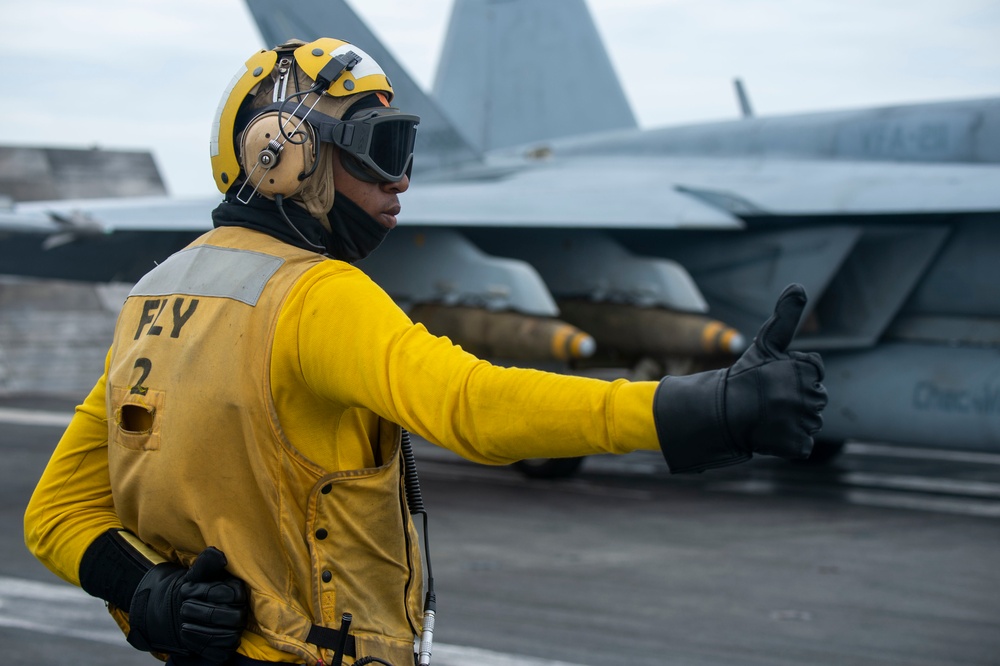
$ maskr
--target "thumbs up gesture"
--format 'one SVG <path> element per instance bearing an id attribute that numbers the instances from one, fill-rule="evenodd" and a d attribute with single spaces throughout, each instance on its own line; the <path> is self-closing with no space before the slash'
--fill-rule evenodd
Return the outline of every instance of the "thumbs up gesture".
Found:
<path id="1" fill-rule="evenodd" d="M 802 285 L 793 284 L 786 288 L 777 301 L 773 315 L 762 326 L 750 347 L 731 368 L 684 376 L 663 378 L 656 392 L 653 408 L 661 449 L 672 472 L 696 472 L 746 461 L 755 453 L 791 458 L 807 458 L 813 446 L 813 437 L 822 427 L 822 412 L 827 402 L 822 359 L 818 354 L 788 351 L 807 299 Z"/>
<path id="2" fill-rule="evenodd" d="M 744 441 L 753 452 L 790 458 L 807 458 L 813 445 L 812 437 L 823 426 L 821 413 L 827 402 L 826 390 L 822 383 L 825 368 L 818 353 L 787 352 L 807 300 L 802 285 L 793 284 L 786 288 L 777 301 L 773 315 L 762 326 L 752 344 L 738 361 L 729 369 L 726 386 L 726 414 L 733 439 Z"/>

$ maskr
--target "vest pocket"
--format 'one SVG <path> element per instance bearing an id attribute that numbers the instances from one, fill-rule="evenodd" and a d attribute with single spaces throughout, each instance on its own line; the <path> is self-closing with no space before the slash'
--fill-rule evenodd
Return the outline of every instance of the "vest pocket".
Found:
<path id="1" fill-rule="evenodd" d="M 396 640 L 387 637 L 358 632 L 355 635 L 357 658 L 368 656 L 375 656 L 387 661 L 392 664 L 401 666 L 414 663 L 414 643 Z"/>
<path id="2" fill-rule="evenodd" d="M 112 387 L 111 396 L 115 426 L 110 429 L 110 437 L 112 442 L 127 449 L 141 451 L 159 450 L 160 446 L 160 430 L 161 416 L 165 401 L 165 392 L 150 389 L 143 395 L 130 392 L 127 387 Z"/>

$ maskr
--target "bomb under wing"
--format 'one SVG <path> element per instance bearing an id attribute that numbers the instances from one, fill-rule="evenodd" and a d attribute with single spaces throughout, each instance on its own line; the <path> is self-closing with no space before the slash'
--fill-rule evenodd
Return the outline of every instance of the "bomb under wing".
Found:
<path id="1" fill-rule="evenodd" d="M 746 340 L 739 331 L 723 323 L 700 314 L 673 311 L 660 307 L 640 307 L 635 305 L 589 301 L 581 299 L 568 299 L 558 301 L 562 319 L 590 332 L 602 350 L 613 349 L 625 354 L 658 357 L 670 356 L 701 357 L 740 354 L 746 347 Z"/>
<path id="2" fill-rule="evenodd" d="M 422 323 L 433 334 L 447 337 L 468 351 L 480 356 L 513 360 L 541 362 L 555 360 L 566 361 L 591 357 L 597 348 L 593 337 L 576 327 L 554 318 L 533 316 L 509 311 L 494 312 L 481 308 L 432 304 L 420 304 L 413 307 L 409 314 L 413 320 Z"/>

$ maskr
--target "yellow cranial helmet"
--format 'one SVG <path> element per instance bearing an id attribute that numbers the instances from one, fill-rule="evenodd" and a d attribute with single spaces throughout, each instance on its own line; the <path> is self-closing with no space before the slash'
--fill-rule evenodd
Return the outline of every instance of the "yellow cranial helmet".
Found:
<path id="1" fill-rule="evenodd" d="M 379 64 L 361 49 L 338 39 L 322 38 L 312 42 L 291 41 L 274 49 L 255 52 L 235 75 L 223 95 L 213 121 L 210 150 L 213 173 L 218 190 L 225 193 L 238 181 L 267 197 L 300 197 L 306 180 L 321 167 L 321 155 L 328 161 L 334 145 L 357 162 L 360 174 L 373 181 L 400 181 L 411 167 L 415 128 L 420 119 L 388 107 L 394 93 L 389 81 Z M 371 97 L 377 101 L 366 105 L 363 113 L 344 118 L 345 113 L 361 99 Z M 332 181 L 329 186 L 315 185 L 330 190 L 320 198 L 332 202 Z M 321 152 L 322 144 L 332 146 Z"/>

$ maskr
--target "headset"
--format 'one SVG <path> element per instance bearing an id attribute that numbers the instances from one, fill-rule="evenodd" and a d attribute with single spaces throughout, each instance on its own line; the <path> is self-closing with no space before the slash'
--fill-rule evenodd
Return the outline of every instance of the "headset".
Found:
<path id="1" fill-rule="evenodd" d="M 213 124 L 210 148 L 214 178 L 218 189 L 224 193 L 243 175 L 240 197 L 245 188 L 272 198 L 293 196 L 317 167 L 320 143 L 330 143 L 340 148 L 345 168 L 354 176 L 368 182 L 397 182 L 411 173 L 416 129 L 420 118 L 389 107 L 394 92 L 382 68 L 361 49 L 341 40 L 323 38 L 306 44 L 289 44 L 258 52 L 249 58 L 233 78 L 222 97 Z M 376 94 L 384 107 L 361 109 L 350 118 L 340 119 L 319 112 L 314 108 L 322 97 L 346 98 L 368 92 Z M 278 76 L 270 105 L 253 110 L 248 103 L 259 84 L 277 68 Z M 316 83 L 310 89 L 288 93 L 288 81 L 298 82 L 296 67 Z M 236 150 L 236 134 L 243 129 L 240 150 Z"/>
<path id="2" fill-rule="evenodd" d="M 419 117 L 391 108 L 364 108 L 354 113 L 350 119 L 340 120 L 300 104 L 293 111 L 283 111 L 288 99 L 268 106 L 248 124 L 241 141 L 242 169 L 247 178 L 242 189 L 250 185 L 254 191 L 272 198 L 278 195 L 293 196 L 317 167 L 321 143 L 333 144 L 340 148 L 342 164 L 352 176 L 366 182 L 398 182 L 411 173 L 416 129 Z"/>

